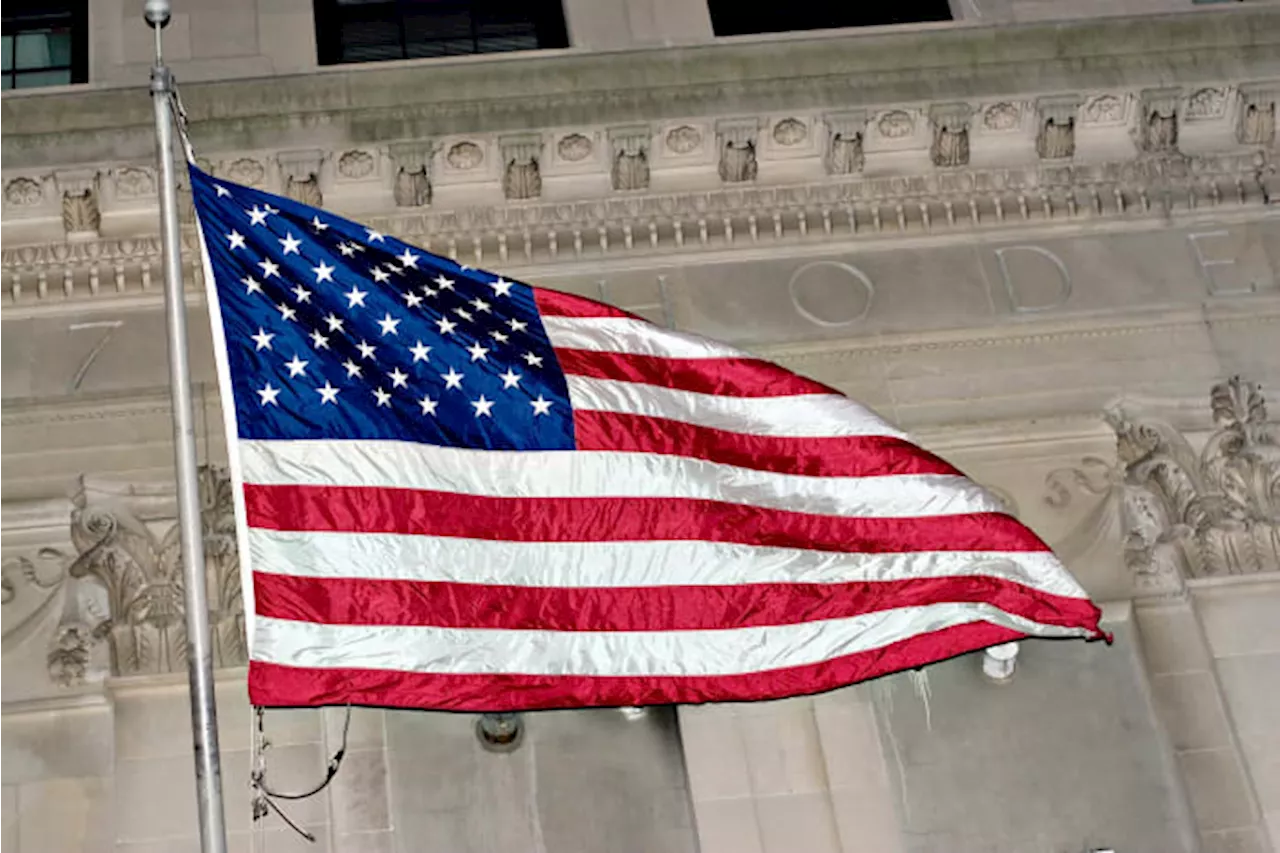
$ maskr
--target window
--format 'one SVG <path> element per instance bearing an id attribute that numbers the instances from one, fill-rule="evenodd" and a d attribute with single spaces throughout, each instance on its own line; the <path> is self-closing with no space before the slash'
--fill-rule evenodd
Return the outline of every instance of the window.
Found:
<path id="1" fill-rule="evenodd" d="M 718 36 L 724 36 L 898 24 L 916 22 L 952 20 L 952 15 L 947 0 L 898 0 L 884 3 L 864 2 L 826 2 L 796 3 L 744 2 L 740 0 L 708 0 L 714 33 Z"/>
<path id="2" fill-rule="evenodd" d="M 567 47 L 568 43 L 560 0 L 316 0 L 317 40 L 320 64 L 350 63 Z"/>
<path id="3" fill-rule="evenodd" d="M 85 0 L 6 0 L 3 7 L 3 90 L 87 82 L 87 21 Z"/>

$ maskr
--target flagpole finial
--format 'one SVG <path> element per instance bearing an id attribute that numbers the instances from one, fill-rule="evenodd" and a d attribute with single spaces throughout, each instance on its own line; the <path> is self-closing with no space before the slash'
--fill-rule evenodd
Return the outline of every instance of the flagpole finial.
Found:
<path id="1" fill-rule="evenodd" d="M 169 23 L 171 16 L 171 5 L 170 0 L 146 0 L 144 7 L 144 17 L 150 27 L 157 29 L 161 29 Z"/>

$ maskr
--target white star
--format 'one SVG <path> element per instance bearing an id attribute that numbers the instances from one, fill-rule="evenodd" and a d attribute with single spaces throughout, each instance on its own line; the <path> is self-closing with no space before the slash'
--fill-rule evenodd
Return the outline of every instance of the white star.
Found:
<path id="1" fill-rule="evenodd" d="M 491 410 L 495 401 L 488 401 L 482 393 L 477 401 L 471 401 L 471 405 L 476 409 L 475 417 L 487 416 L 491 417 Z"/>
<path id="2" fill-rule="evenodd" d="M 346 369 L 348 378 L 361 375 L 361 367 L 349 359 L 344 362 L 342 366 Z"/>
<path id="3" fill-rule="evenodd" d="M 277 307 L 281 314 L 282 320 L 289 321 L 293 321 L 296 317 L 296 311 L 292 308 L 281 302 Z"/>
<path id="4" fill-rule="evenodd" d="M 428 395 L 424 395 L 424 398 L 418 401 L 422 409 L 422 414 L 425 415 L 429 414 L 434 416 L 438 403 Z"/>
<path id="5" fill-rule="evenodd" d="M 272 214 L 279 214 L 280 211 L 268 204 L 264 204 L 263 206 L 267 213 Z"/>
<path id="6" fill-rule="evenodd" d="M 444 317 L 442 317 L 436 321 L 441 334 L 451 334 L 458 324 Z"/>
<path id="7" fill-rule="evenodd" d="M 329 331 L 342 331 L 344 325 L 344 321 L 331 312 L 324 318 L 324 319 Z"/>
<path id="8" fill-rule="evenodd" d="M 313 345 L 317 349 L 329 349 L 328 338 L 321 334 L 319 330 L 313 330 L 310 335 Z"/>
<path id="9" fill-rule="evenodd" d="M 269 212 L 262 209 L 255 204 L 252 210 L 245 211 L 249 215 L 251 226 L 264 225 Z"/>
<path id="10" fill-rule="evenodd" d="M 461 382 L 463 375 L 456 372 L 451 366 L 447 374 L 441 374 L 441 378 L 445 379 L 446 389 L 451 388 L 461 389 Z"/>
<path id="11" fill-rule="evenodd" d="M 388 281 L 390 277 L 389 273 L 379 267 L 372 267 L 370 273 L 373 279 L 379 283 L 384 283 Z"/>
<path id="12" fill-rule="evenodd" d="M 486 356 L 489 350 L 481 346 L 478 341 L 466 349 L 470 353 L 472 362 L 479 360 L 487 360 Z"/>
<path id="13" fill-rule="evenodd" d="M 367 295 L 366 291 L 360 291 L 357 287 L 353 285 L 353 289 L 343 294 L 347 298 L 349 303 L 348 308 L 352 308 L 358 305 L 365 308 L 364 300 Z"/>
<path id="14" fill-rule="evenodd" d="M 327 380 L 323 387 L 314 389 L 321 395 L 321 404 L 332 403 L 336 404 L 336 397 L 340 389 L 332 387 Z"/>
<path id="15" fill-rule="evenodd" d="M 503 382 L 503 389 L 517 387 L 522 377 L 521 374 L 517 374 L 510 367 L 506 372 L 499 375 Z"/>
<path id="16" fill-rule="evenodd" d="M 409 348 L 413 356 L 414 363 L 421 361 L 429 361 L 429 353 L 433 347 L 425 345 L 420 341 L 417 341 L 414 346 Z"/>
<path id="17" fill-rule="evenodd" d="M 438 295 L 438 291 L 433 289 L 428 285 L 423 285 L 422 289 L 426 296 L 431 297 Z"/>
<path id="18" fill-rule="evenodd" d="M 496 341 L 500 343 L 505 343 L 509 341 L 509 336 L 498 330 L 490 331 L 490 336 Z"/>
<path id="19" fill-rule="evenodd" d="M 237 231 L 233 230 L 228 234 L 226 236 L 230 244 L 229 248 L 233 250 L 238 248 L 242 249 L 246 248 L 245 238 Z"/>
<path id="20" fill-rule="evenodd" d="M 328 224 L 324 223 L 319 220 L 318 216 L 315 216 L 311 222 L 313 229 L 318 233 L 329 228 Z"/>
<path id="21" fill-rule="evenodd" d="M 540 367 L 543 361 L 542 357 L 529 352 L 526 352 L 523 357 L 527 364 L 531 366 Z"/>
<path id="22" fill-rule="evenodd" d="M 389 407 L 392 395 L 383 389 L 379 388 L 373 392 L 377 400 L 377 404 L 380 408 L 384 406 Z"/>
<path id="23" fill-rule="evenodd" d="M 510 290 L 514 283 L 506 281 L 500 277 L 489 285 L 494 289 L 496 296 L 509 296 Z"/>
<path id="24" fill-rule="evenodd" d="M 312 268 L 316 276 L 316 284 L 326 281 L 333 282 L 332 275 L 335 269 L 322 261 L 318 267 Z"/>
<path id="25" fill-rule="evenodd" d="M 259 351 L 263 349 L 272 349 L 271 340 L 276 336 L 271 333 L 266 333 L 264 329 L 259 327 L 257 334 L 250 336 L 256 343 L 255 351 Z"/>
<path id="26" fill-rule="evenodd" d="M 548 414 L 553 401 L 546 401 L 541 394 L 537 399 L 530 402 L 534 412 L 534 416 L 544 415 Z"/>
<path id="27" fill-rule="evenodd" d="M 412 253 L 409 248 L 406 247 L 403 253 L 396 257 L 404 266 L 416 269 L 416 264 L 420 257 L 420 256 Z"/>
<path id="28" fill-rule="evenodd" d="M 291 253 L 299 253 L 299 248 L 301 241 L 294 237 L 293 233 L 287 233 L 286 237 L 279 240 L 283 247 L 283 254 L 287 255 Z"/>
<path id="29" fill-rule="evenodd" d="M 247 276 L 240 281 L 246 286 L 246 295 L 249 295 L 255 292 L 262 292 L 261 284 L 251 277 Z"/>
<path id="30" fill-rule="evenodd" d="M 381 328 L 381 335 L 385 337 L 388 333 L 394 335 L 398 334 L 397 327 L 401 321 L 391 317 L 390 313 L 385 313 L 383 319 L 376 321 Z"/>
<path id="31" fill-rule="evenodd" d="M 387 374 L 392 381 L 394 387 L 404 387 L 406 386 L 409 375 L 401 371 L 397 367 Z"/>
<path id="32" fill-rule="evenodd" d="M 264 278 L 270 278 L 279 274 L 279 266 L 269 259 L 265 259 L 257 264 L 263 270 Z"/>
<path id="33" fill-rule="evenodd" d="M 367 343 L 366 341 L 362 340 L 357 346 L 360 352 L 362 359 L 373 358 L 376 347 Z"/>
<path id="34" fill-rule="evenodd" d="M 528 323 L 513 318 L 506 323 L 513 332 L 519 332 L 524 331 L 527 327 Z"/>
<path id="35" fill-rule="evenodd" d="M 408 307 L 412 308 L 420 305 L 423 301 L 423 297 L 411 291 L 407 291 L 402 295 L 406 302 Z"/>
<path id="36" fill-rule="evenodd" d="M 472 321 L 474 318 L 472 314 L 464 309 L 459 307 L 455 309 L 454 313 L 468 321 Z"/>
<path id="37" fill-rule="evenodd" d="M 397 267 L 396 265 L 388 263 L 386 267 L 390 272 L 399 275 L 404 275 L 405 271 L 403 267 Z"/>
<path id="38" fill-rule="evenodd" d="M 307 290 L 300 285 L 296 285 L 292 290 L 297 300 L 301 303 L 309 302 L 311 292 Z"/>
<path id="39" fill-rule="evenodd" d="M 215 191 L 217 196 L 222 197 L 229 197 L 231 194 L 226 188 L 220 185 L 215 184 Z"/>
<path id="40" fill-rule="evenodd" d="M 441 289 L 452 290 L 454 287 L 454 280 L 448 278 L 441 274 L 434 279 L 434 281 Z"/>
<path id="41" fill-rule="evenodd" d="M 296 377 L 304 374 L 309 361 L 303 361 L 295 354 L 291 361 L 285 363 L 285 367 L 290 371 L 290 377 Z"/>
<path id="42" fill-rule="evenodd" d="M 273 387 L 269 381 L 262 389 L 259 389 L 255 392 L 261 397 L 260 406 L 273 405 L 278 405 L 277 400 L 281 390 Z"/>
<path id="43" fill-rule="evenodd" d="M 470 304 L 474 306 L 479 311 L 483 313 L 490 313 L 490 305 L 482 300 L 478 298 L 470 301 Z"/>
<path id="44" fill-rule="evenodd" d="M 356 251 L 359 247 L 353 244 L 349 244 L 344 242 L 337 245 L 337 247 L 341 254 L 346 257 L 353 257 Z"/>
<path id="45" fill-rule="evenodd" d="M 384 240 L 384 235 L 373 229 L 366 228 L 368 235 L 368 242 L 380 242 Z"/>

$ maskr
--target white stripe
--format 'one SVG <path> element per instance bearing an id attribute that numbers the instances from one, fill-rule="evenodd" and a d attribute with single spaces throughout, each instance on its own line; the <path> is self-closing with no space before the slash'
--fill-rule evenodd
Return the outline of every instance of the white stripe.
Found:
<path id="1" fill-rule="evenodd" d="M 568 375 L 566 379 L 572 405 L 576 409 L 641 415 L 680 421 L 691 424 L 745 434 L 785 437 L 887 436 L 906 439 L 906 434 L 890 426 L 866 408 L 844 396 L 833 394 L 810 394 L 789 396 L 746 398 L 722 396 L 664 388 L 652 385 Z"/>
<path id="2" fill-rule="evenodd" d="M 676 358 L 739 358 L 751 356 L 733 347 L 695 335 L 666 329 L 647 322 L 626 318 L 576 318 L 548 316 L 542 318 L 545 331 L 554 347 L 583 350 Z"/>
<path id="3" fill-rule="evenodd" d="M 348 668 L 427 673 L 628 676 L 717 676 L 758 672 L 814 663 L 881 648 L 910 637 L 982 620 L 1038 637 L 1088 636 L 1084 629 L 1042 625 L 982 603 L 945 603 L 873 612 L 847 618 L 786 625 L 734 629 L 621 632 L 573 632 L 443 628 L 426 626 L 389 626 L 329 625 L 259 617 L 254 660 L 306 668 Z"/>
<path id="4" fill-rule="evenodd" d="M 1050 552 L 968 552 L 836 553 L 707 541 L 519 542 L 413 535 L 253 529 L 249 533 L 254 566 L 258 572 L 324 579 L 338 578 L 461 583 L 501 586 L 573 588 L 620 588 L 798 583 L 816 584 L 889 581 L 953 577 L 992 577 L 1058 596 L 1085 599 L 1087 595 Z"/>
<path id="5" fill-rule="evenodd" d="M 409 442 L 362 440 L 240 441 L 246 481 L 263 485 L 306 485 L 413 489 L 499 497 L 573 498 L 610 497 L 700 499 L 833 516 L 868 518 L 918 517 L 1002 511 L 1002 502 L 971 480 L 955 475 L 922 474 L 867 477 L 822 477 L 773 473 L 673 455 L 595 451 L 497 451 L 444 447 Z"/>

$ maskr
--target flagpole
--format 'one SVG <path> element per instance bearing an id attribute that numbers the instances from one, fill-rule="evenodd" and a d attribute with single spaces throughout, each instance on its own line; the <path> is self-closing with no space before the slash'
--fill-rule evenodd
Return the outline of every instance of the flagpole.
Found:
<path id="1" fill-rule="evenodd" d="M 159 199 L 173 424 L 187 632 L 187 649 L 201 853 L 226 853 L 227 848 L 221 778 L 206 581 L 187 342 L 186 313 L 180 251 L 173 141 L 172 76 L 162 57 L 162 29 L 170 20 L 170 0 L 146 0 L 144 17 L 154 31 L 155 59 L 151 74 L 150 89 L 154 108 L 160 177 Z"/>

